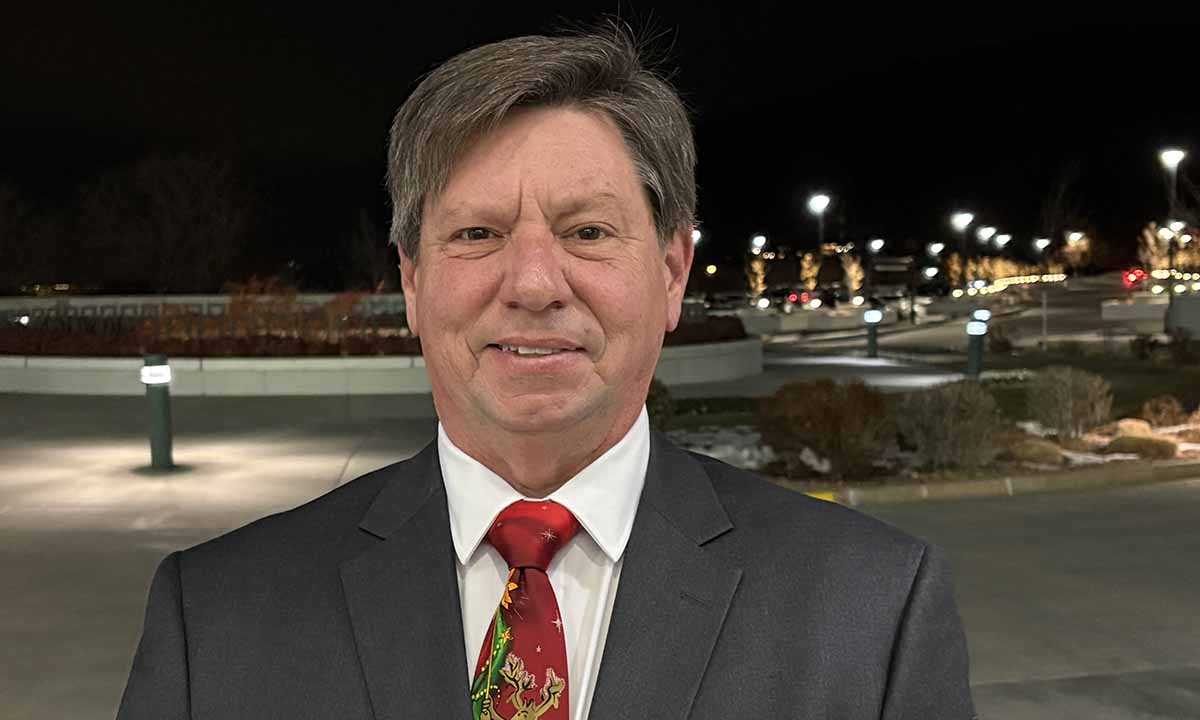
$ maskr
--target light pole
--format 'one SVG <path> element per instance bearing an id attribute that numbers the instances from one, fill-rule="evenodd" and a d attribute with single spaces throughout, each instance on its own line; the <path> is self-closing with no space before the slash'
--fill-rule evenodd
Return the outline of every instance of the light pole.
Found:
<path id="1" fill-rule="evenodd" d="M 961 281 L 965 282 L 967 277 L 967 269 L 968 247 L 966 236 L 967 230 L 976 217 L 970 212 L 960 211 L 954 213 L 950 219 L 951 226 L 959 236 L 962 276 Z M 952 284 L 954 279 L 950 278 Z"/>
<path id="2" fill-rule="evenodd" d="M 971 212 L 956 212 L 950 218 L 950 227 L 954 227 L 954 232 L 959 234 L 959 250 L 962 254 L 962 262 L 966 263 L 967 255 L 967 229 L 974 220 L 974 214 Z"/>
<path id="3" fill-rule="evenodd" d="M 875 256 L 881 252 L 887 242 L 881 238 L 873 238 L 867 244 L 867 251 L 865 258 L 867 264 L 866 271 L 866 295 L 869 300 L 873 296 L 873 292 L 875 265 Z"/>
<path id="4" fill-rule="evenodd" d="M 818 193 L 813 195 L 808 199 L 807 205 L 809 212 L 818 218 L 819 246 L 823 254 L 824 242 L 824 215 L 831 202 L 830 196 L 823 193 Z"/>
<path id="5" fill-rule="evenodd" d="M 1178 166 L 1186 158 L 1186 151 L 1174 148 L 1162 150 L 1159 155 L 1160 161 L 1168 173 L 1168 215 L 1175 215 L 1177 200 L 1177 180 Z"/>

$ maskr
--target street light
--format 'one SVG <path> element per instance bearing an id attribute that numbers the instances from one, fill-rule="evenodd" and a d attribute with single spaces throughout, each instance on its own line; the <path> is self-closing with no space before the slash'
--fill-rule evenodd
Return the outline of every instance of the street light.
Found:
<path id="1" fill-rule="evenodd" d="M 939 274 L 939 269 L 935 267 L 926 267 L 923 272 L 924 276 L 928 279 L 931 279 L 935 277 Z"/>
<path id="2" fill-rule="evenodd" d="M 694 227 L 691 234 L 693 245 L 699 244 L 702 238 L 702 234 L 700 230 Z"/>
<path id="3" fill-rule="evenodd" d="M 1186 228 L 1186 223 L 1182 221 L 1176 220 L 1169 220 L 1167 226 L 1173 233 L 1180 233 Z"/>
<path id="4" fill-rule="evenodd" d="M 708 276 L 714 276 L 717 272 L 717 266 L 712 264 L 706 265 L 705 271 Z"/>
<path id="5" fill-rule="evenodd" d="M 945 248 L 945 244 L 940 242 L 934 242 L 927 245 L 928 252 L 931 256 L 936 257 L 940 255 Z"/>
<path id="6" fill-rule="evenodd" d="M 1001 234 L 995 236 L 995 243 L 998 248 L 1002 249 L 1008 245 L 1012 238 L 1011 234 Z"/>
<path id="7" fill-rule="evenodd" d="M 987 242 L 996 234 L 997 230 L 995 227 L 989 226 L 982 226 L 976 232 L 976 237 L 981 244 Z"/>
<path id="8" fill-rule="evenodd" d="M 810 213 L 816 216 L 818 220 L 819 240 L 819 246 L 824 247 L 824 215 L 831 202 L 830 196 L 823 193 L 818 193 L 811 196 L 807 202 L 807 206 Z"/>
<path id="9" fill-rule="evenodd" d="M 868 248 L 871 253 L 878 254 L 882 250 L 886 243 L 884 239 L 880 238 L 876 238 L 869 241 Z"/>
<path id="10" fill-rule="evenodd" d="M 751 252 L 757 256 L 761 253 L 767 242 L 767 238 L 763 235 L 759 234 L 752 237 L 751 244 Z"/>
<path id="11" fill-rule="evenodd" d="M 1049 247 L 1051 243 L 1050 239 L 1046 238 L 1035 238 L 1034 245 L 1038 252 L 1043 252 Z"/>
<path id="12" fill-rule="evenodd" d="M 966 240 L 966 230 L 974 220 L 973 213 L 961 211 L 953 214 L 950 219 L 951 225 L 959 236 L 960 253 L 965 277 L 966 261 L 968 257 L 968 248 Z"/>
<path id="13" fill-rule="evenodd" d="M 1177 173 L 1179 164 L 1186 158 L 1186 152 L 1182 150 L 1174 148 L 1162 150 L 1159 156 L 1162 164 L 1167 171 L 1168 175 L 1168 212 L 1173 214 L 1176 208 L 1177 198 Z"/>
<path id="14" fill-rule="evenodd" d="M 1082 232 L 1077 231 L 1073 231 L 1068 234 L 1068 242 L 1073 244 L 1077 243 L 1083 239 L 1084 235 Z"/>

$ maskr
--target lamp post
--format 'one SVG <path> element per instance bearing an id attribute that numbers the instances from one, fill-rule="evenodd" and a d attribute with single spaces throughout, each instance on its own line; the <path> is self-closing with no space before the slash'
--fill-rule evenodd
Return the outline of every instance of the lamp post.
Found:
<path id="1" fill-rule="evenodd" d="M 1169 148 L 1160 152 L 1159 157 L 1160 161 L 1168 175 L 1168 215 L 1174 215 L 1177 203 L 1177 182 L 1178 166 L 1186 158 L 1186 152 L 1176 148 Z"/>
<path id="2" fill-rule="evenodd" d="M 830 196 L 823 193 L 818 193 L 813 195 L 808 199 L 807 204 L 809 212 L 817 217 L 818 221 L 819 243 L 819 247 L 823 250 L 825 242 L 824 237 L 824 215 L 831 202 Z"/>
<path id="3" fill-rule="evenodd" d="M 875 238 L 868 241 L 867 246 L 867 253 L 865 253 L 866 271 L 866 296 L 869 300 L 873 296 L 873 292 L 875 265 L 875 256 L 881 252 L 887 242 L 881 238 Z"/>
<path id="4" fill-rule="evenodd" d="M 968 228 L 974 220 L 974 215 L 970 212 L 961 211 L 953 214 L 950 219 L 951 225 L 958 234 L 960 242 L 960 250 L 965 264 L 968 250 L 966 239 L 966 232 Z"/>
<path id="5" fill-rule="evenodd" d="M 171 369 L 164 354 L 145 354 L 144 359 L 144 366 L 141 370 L 141 382 L 146 385 L 146 394 L 149 406 L 151 459 L 153 469 L 168 470 L 175 468 L 172 458 L 172 438 L 169 387 L 171 380 Z"/>

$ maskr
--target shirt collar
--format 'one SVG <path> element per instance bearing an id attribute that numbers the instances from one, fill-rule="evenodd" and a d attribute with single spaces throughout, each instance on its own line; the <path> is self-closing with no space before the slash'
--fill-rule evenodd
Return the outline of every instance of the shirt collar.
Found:
<path id="1" fill-rule="evenodd" d="M 648 464 L 650 444 L 648 415 L 644 405 L 637 419 L 621 440 L 547 497 L 570 510 L 592 538 L 614 563 L 620 558 L 629 539 Z M 512 502 L 526 498 L 499 476 L 454 445 L 439 421 L 437 446 L 443 482 L 446 489 L 452 538 L 459 561 L 465 566 L 478 547 L 496 516 Z"/>

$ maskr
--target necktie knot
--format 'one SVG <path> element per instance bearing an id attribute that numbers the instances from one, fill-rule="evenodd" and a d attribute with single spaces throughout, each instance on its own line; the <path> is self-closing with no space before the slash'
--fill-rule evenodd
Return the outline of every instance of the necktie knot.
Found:
<path id="1" fill-rule="evenodd" d="M 502 510 L 488 531 L 487 538 L 504 559 L 510 568 L 536 568 L 544 572 L 555 555 L 579 530 L 580 524 L 569 510 L 554 501 L 542 500 L 536 501 L 518 500 Z"/>

